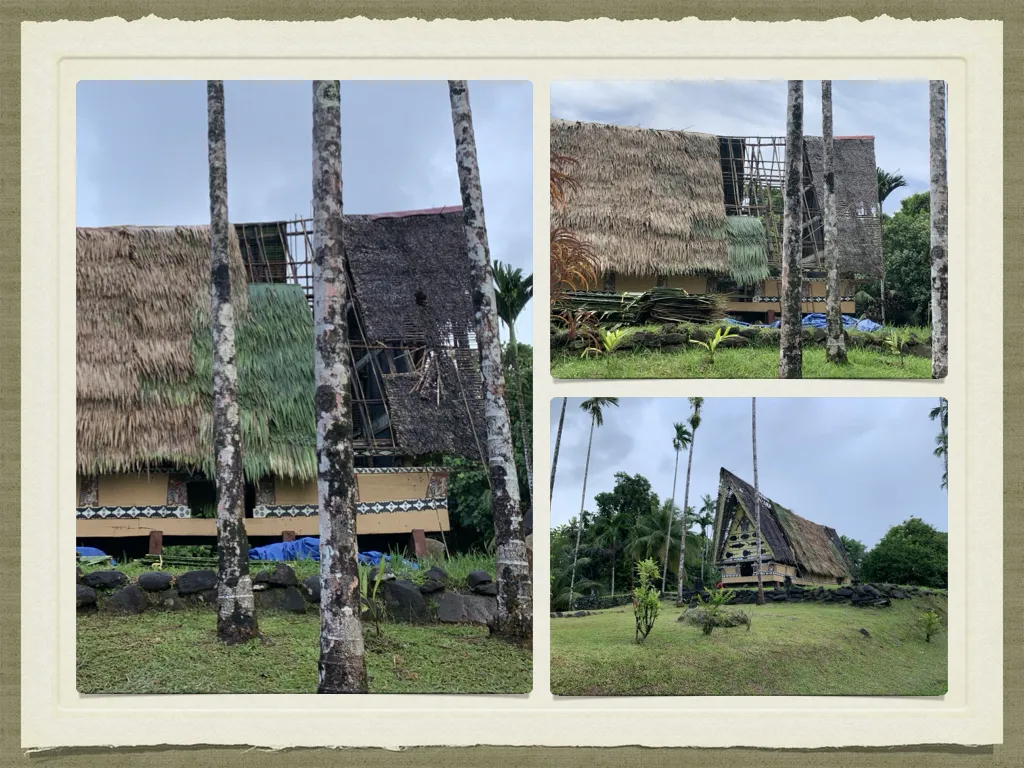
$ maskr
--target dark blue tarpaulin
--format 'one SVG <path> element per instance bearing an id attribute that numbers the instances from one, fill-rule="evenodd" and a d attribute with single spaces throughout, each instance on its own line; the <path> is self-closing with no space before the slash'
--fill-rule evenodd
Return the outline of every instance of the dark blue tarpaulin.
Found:
<path id="1" fill-rule="evenodd" d="M 869 332 L 881 329 L 883 326 L 867 318 L 861 319 L 846 315 L 842 315 L 843 328 Z M 802 326 L 818 328 L 826 328 L 827 324 L 826 314 L 821 313 L 812 313 L 802 317 Z M 732 318 L 726 318 L 725 322 L 739 326 L 749 326 L 752 324 Z M 777 320 L 772 323 L 762 327 L 779 328 L 781 324 L 781 320 Z"/>
<path id="2" fill-rule="evenodd" d="M 108 555 L 98 548 L 92 547 L 76 547 L 76 555 L 84 557 L 103 557 Z M 112 557 L 110 560 L 112 565 L 117 563 L 115 561 Z"/>
<path id="3" fill-rule="evenodd" d="M 290 542 L 279 542 L 249 549 L 249 559 L 260 561 L 281 561 L 310 559 L 319 561 L 319 537 L 304 537 Z M 369 565 L 378 565 L 382 559 L 386 562 L 390 561 L 390 556 L 377 551 L 367 551 L 358 554 L 358 560 L 360 564 Z M 412 568 L 419 568 L 416 563 L 404 561 L 406 565 Z"/>

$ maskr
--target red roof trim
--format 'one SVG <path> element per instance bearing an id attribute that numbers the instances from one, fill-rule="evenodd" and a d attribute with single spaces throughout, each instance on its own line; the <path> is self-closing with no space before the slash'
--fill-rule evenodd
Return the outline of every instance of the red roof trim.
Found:
<path id="1" fill-rule="evenodd" d="M 837 140 L 852 139 L 872 139 L 876 138 L 872 135 L 858 135 L 854 136 L 836 136 L 833 138 Z"/>
<path id="2" fill-rule="evenodd" d="M 433 208 L 406 211 L 388 212 L 368 215 L 370 219 L 393 218 L 398 218 L 422 215 L 443 214 L 463 211 L 461 204 L 457 206 L 445 206 Z"/>

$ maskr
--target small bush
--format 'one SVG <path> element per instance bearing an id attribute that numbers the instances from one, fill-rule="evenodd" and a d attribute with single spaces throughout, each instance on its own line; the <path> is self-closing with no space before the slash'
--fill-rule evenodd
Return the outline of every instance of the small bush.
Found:
<path id="1" fill-rule="evenodd" d="M 707 601 L 701 595 L 697 596 L 699 608 L 704 611 L 702 628 L 705 635 L 710 635 L 715 626 L 724 626 L 719 623 L 723 605 L 735 598 L 735 590 L 722 588 L 710 591 Z M 749 618 L 746 623 L 749 631 L 750 625 Z"/>
<path id="2" fill-rule="evenodd" d="M 939 632 L 941 628 L 941 621 L 939 616 L 932 608 L 930 610 L 922 614 L 920 618 L 925 634 L 925 638 L 926 642 L 930 642 L 931 637 Z"/>
<path id="3" fill-rule="evenodd" d="M 636 631 L 635 639 L 637 643 L 642 643 L 650 633 L 660 610 L 659 592 L 655 584 L 660 575 L 658 567 L 652 557 L 636 563 L 637 583 L 633 593 L 633 603 Z"/>

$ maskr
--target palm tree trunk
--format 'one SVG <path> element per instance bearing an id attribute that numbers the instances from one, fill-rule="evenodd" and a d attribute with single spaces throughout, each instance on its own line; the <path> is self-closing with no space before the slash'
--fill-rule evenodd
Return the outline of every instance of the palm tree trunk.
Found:
<path id="1" fill-rule="evenodd" d="M 827 356 L 829 361 L 836 364 L 846 363 L 847 359 L 841 313 L 837 206 L 834 173 L 834 151 L 832 85 L 831 80 L 822 80 L 822 122 L 824 153 L 824 244 L 827 269 L 826 298 L 827 328 Z"/>
<path id="2" fill-rule="evenodd" d="M 517 341 L 513 323 L 509 327 L 510 345 L 510 359 L 516 390 L 516 401 L 524 460 L 530 494 L 531 504 L 533 487 L 532 476 L 532 462 L 530 456 L 530 442 L 528 438 L 527 425 L 523 408 L 523 396 L 517 356 Z"/>
<path id="3" fill-rule="evenodd" d="M 782 290 L 779 378 L 802 378 L 801 322 L 802 284 L 802 230 L 803 208 L 801 204 L 803 181 L 803 80 L 789 80 L 788 86 L 785 195 L 784 202 L 783 259 L 781 278 Z"/>
<path id="4" fill-rule="evenodd" d="M 756 428 L 756 396 L 752 401 L 752 438 L 754 493 L 755 519 L 757 542 L 757 561 L 755 567 L 757 578 L 758 592 L 757 601 L 759 605 L 764 605 L 764 596 L 762 572 L 762 537 L 760 507 L 760 497 L 758 481 L 757 463 Z"/>
<path id="5" fill-rule="evenodd" d="M 549 502 L 553 497 L 553 489 L 555 482 L 555 476 L 557 467 L 557 463 L 564 420 L 567 403 L 567 397 L 563 397 L 558 427 L 554 449 L 551 474 L 550 483 L 550 493 Z"/>
<path id="6" fill-rule="evenodd" d="M 449 90 L 468 253 L 471 261 L 475 327 L 484 393 L 484 415 L 486 424 L 490 482 L 496 546 L 496 565 L 498 589 L 497 612 L 494 631 L 526 642 L 532 638 L 532 588 L 525 541 L 523 512 L 521 506 L 517 471 L 514 459 L 509 416 L 505 398 L 505 384 L 502 369 L 493 275 L 490 259 L 471 109 L 466 81 L 449 80 Z"/>
<path id="7" fill-rule="evenodd" d="M 684 488 L 684 503 L 682 513 L 682 520 L 678 580 L 678 594 L 681 594 L 685 583 L 685 553 L 687 526 L 688 495 L 689 491 L 692 466 L 692 459 L 697 429 L 694 429 L 690 441 L 686 480 Z"/>
<path id="8" fill-rule="evenodd" d="M 673 477 L 673 485 L 671 502 L 672 504 L 670 511 L 664 556 L 662 580 L 661 591 L 664 594 L 666 588 L 667 578 L 667 565 L 669 558 L 669 553 L 672 525 L 674 521 L 674 505 L 678 467 L 679 452 L 677 449 L 676 453 L 674 474 Z M 685 509 L 684 511 L 684 523 L 685 521 Z"/>
<path id="9" fill-rule="evenodd" d="M 352 438 L 353 425 L 347 317 L 347 290 L 342 220 L 340 81 L 313 81 L 313 225 L 314 229 L 313 282 L 314 360 L 316 389 L 317 448 L 321 591 L 321 626 L 317 693 L 368 693 L 361 616 L 356 528 L 356 492 Z"/>
<path id="10" fill-rule="evenodd" d="M 592 416 L 592 423 L 589 437 L 582 491 L 580 513 L 574 552 L 573 563 L 570 586 L 570 611 L 575 607 L 575 598 L 574 593 L 575 579 L 583 521 L 583 515 L 586 495 L 586 491 L 593 434 L 596 420 L 596 417 Z M 613 562 L 613 580 L 614 578 L 614 560 Z"/>
<path id="11" fill-rule="evenodd" d="M 946 83 L 934 80 L 929 82 L 930 108 L 930 204 L 932 359 L 932 378 L 945 378 L 948 370 L 947 346 L 948 342 L 948 214 L 947 183 L 946 118 Z"/>
<path id="12" fill-rule="evenodd" d="M 216 485 L 217 489 L 218 606 L 217 632 L 219 639 L 228 644 L 245 642 L 259 636 L 251 579 L 248 567 L 248 544 L 244 523 L 244 487 L 236 372 L 234 319 L 229 251 L 230 233 L 228 212 L 224 91 L 222 81 L 207 81 L 208 111 L 208 153 L 211 226 L 211 323 L 213 354 L 213 393 L 212 402 Z"/>

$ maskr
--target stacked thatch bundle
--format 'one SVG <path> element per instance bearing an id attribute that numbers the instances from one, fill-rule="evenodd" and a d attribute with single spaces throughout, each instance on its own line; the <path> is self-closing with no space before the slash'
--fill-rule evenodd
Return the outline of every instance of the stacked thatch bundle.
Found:
<path id="1" fill-rule="evenodd" d="M 835 137 L 834 142 L 834 168 L 838 221 L 838 238 L 840 269 L 842 273 L 878 277 L 882 275 L 882 238 L 878 199 L 876 162 L 873 136 Z M 804 146 L 813 181 L 814 191 L 819 207 L 824 203 L 824 146 L 822 137 L 805 136 Z"/>
<path id="2" fill-rule="evenodd" d="M 565 210 L 553 214 L 553 225 L 568 228 L 594 247 L 601 271 L 641 275 L 726 274 L 729 268 L 720 148 L 717 136 L 699 133 L 635 128 L 553 119 L 551 125 L 551 152 L 577 161 L 570 171 L 580 187 L 569 196 Z"/>
<path id="3" fill-rule="evenodd" d="M 807 576 L 850 579 L 852 575 L 849 560 L 841 540 L 834 529 L 814 523 L 762 496 L 760 506 L 762 538 L 771 551 L 774 562 L 795 566 Z M 755 493 L 753 487 L 722 467 L 720 475 L 720 488 L 714 531 L 713 549 L 717 562 L 722 560 L 728 544 L 728 535 L 740 507 L 751 521 L 755 519 Z"/>

